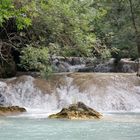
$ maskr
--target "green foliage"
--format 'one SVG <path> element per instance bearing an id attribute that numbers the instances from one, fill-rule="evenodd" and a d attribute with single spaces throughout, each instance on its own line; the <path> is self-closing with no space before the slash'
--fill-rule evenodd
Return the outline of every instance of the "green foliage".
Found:
<path id="1" fill-rule="evenodd" d="M 2 27 L 5 22 L 12 18 L 14 18 L 16 20 L 17 26 L 18 29 L 21 30 L 31 25 L 31 19 L 27 16 L 26 12 L 27 14 L 27 10 L 25 8 L 21 7 L 18 9 L 17 9 L 15 4 L 14 6 L 14 0 L 1 0 L 0 3 L 0 27 Z"/>
<path id="2" fill-rule="evenodd" d="M 13 17 L 14 14 L 13 9 L 14 11 L 14 7 L 12 3 L 12 0 L 1 0 L 0 3 L 0 25 L 1 27 L 3 23 L 10 18 Z"/>
<path id="3" fill-rule="evenodd" d="M 51 68 L 49 66 L 49 58 L 48 49 L 45 47 L 36 48 L 31 46 L 29 46 L 25 48 L 21 51 L 21 61 L 20 63 L 21 67 L 22 67 L 27 70 L 29 71 L 30 70 L 35 70 L 40 71 L 43 76 L 45 76 L 49 74 L 50 74 L 51 70 Z"/>
<path id="4" fill-rule="evenodd" d="M 137 36 L 137 34 L 140 34 L 140 1 L 138 0 L 132 0 L 133 16 L 133 17 L 135 21 L 135 25 L 138 33 L 136 33 L 136 29 L 135 29 L 132 17 L 132 13 L 131 9 L 130 0 L 124 0 L 120 1 L 116 0 L 111 1 L 109 0 L 100 0 L 93 6 L 95 7 L 101 9 L 99 8 L 104 8 L 107 12 L 102 18 L 98 19 L 96 19 L 93 23 L 96 27 L 95 35 L 103 41 L 106 45 L 106 46 L 112 50 L 112 48 L 116 48 L 118 50 L 117 53 L 112 52 L 113 56 L 120 57 L 138 58 L 138 44 L 136 40 Z"/>
<path id="5" fill-rule="evenodd" d="M 40 34 L 44 33 L 44 37 L 46 41 L 46 42 L 51 43 L 59 44 L 61 48 L 61 53 L 63 54 L 67 54 L 66 50 L 72 51 L 71 53 L 67 52 L 70 54 L 76 56 L 84 56 L 82 55 L 89 56 L 90 54 L 89 48 L 94 47 L 92 43 L 96 38 L 94 33 L 90 31 L 92 27 L 91 24 L 90 24 L 95 15 L 92 12 L 92 7 L 90 7 L 91 1 L 85 1 L 71 0 L 67 1 L 57 0 L 49 0 L 47 1 L 41 2 L 40 9 L 40 14 L 37 21 L 38 22 L 34 21 L 34 29 L 41 32 L 40 33 Z M 40 25 L 42 26 L 38 26 L 38 24 Z M 73 50 L 75 51 L 73 54 Z"/>
<path id="6" fill-rule="evenodd" d="M 133 0 L 23 0 L 0 0 L 0 30 L 2 29 L 2 32 L 0 31 L 0 36 L 5 43 L 6 44 L 15 49 L 16 43 L 21 47 L 19 54 L 21 54 L 21 62 L 20 66 L 28 70 L 36 70 L 42 73 L 50 71 L 49 62 L 48 58 L 54 56 L 69 56 L 96 57 L 100 59 L 106 59 L 110 57 L 117 57 L 115 58 L 127 57 L 138 58 L 138 47 L 140 49 L 140 8 L 140 1 L 136 0 L 132 1 Z M 3 52 L 0 49 L 0 55 Z M 7 46 L 3 49 L 6 50 Z M 9 27 L 9 25 L 15 24 Z M 17 28 L 13 30 L 11 28 Z M 2 54 L 0 57 L 2 60 Z M 43 47 L 36 47 L 41 46 Z"/>

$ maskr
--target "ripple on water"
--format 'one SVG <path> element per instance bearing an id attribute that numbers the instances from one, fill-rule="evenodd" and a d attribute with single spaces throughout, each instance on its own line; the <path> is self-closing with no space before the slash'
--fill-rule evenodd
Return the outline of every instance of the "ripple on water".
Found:
<path id="1" fill-rule="evenodd" d="M 0 118 L 0 140 L 32 140 L 30 139 L 39 140 L 90 140 L 94 140 L 92 139 L 101 140 L 139 140 L 140 138 L 140 133 L 139 135 L 140 129 L 140 114 L 136 114 L 136 113 L 130 115 L 129 113 L 125 114 L 121 113 L 123 114 L 106 114 L 104 118 L 100 120 L 80 121 L 74 120 L 76 121 L 64 120 L 53 120 L 45 118 L 36 118 L 29 116 L 28 118 L 27 116 Z"/>

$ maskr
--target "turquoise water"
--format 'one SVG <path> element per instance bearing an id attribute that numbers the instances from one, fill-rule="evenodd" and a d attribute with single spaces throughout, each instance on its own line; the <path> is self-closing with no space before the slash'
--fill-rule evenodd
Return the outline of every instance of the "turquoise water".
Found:
<path id="1" fill-rule="evenodd" d="M 115 114 L 111 115 L 107 115 L 104 119 L 100 120 L 88 121 L 79 121 L 57 120 L 51 120 L 46 118 L 42 118 L 20 117 L 7 117 L 5 118 L 1 117 L 0 120 L 0 140 L 140 140 L 140 114 Z"/>

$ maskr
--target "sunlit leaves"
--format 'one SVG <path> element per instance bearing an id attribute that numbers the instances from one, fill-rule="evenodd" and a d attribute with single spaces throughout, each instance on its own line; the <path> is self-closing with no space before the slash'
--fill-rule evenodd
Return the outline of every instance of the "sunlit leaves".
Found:
<path id="1" fill-rule="evenodd" d="M 17 7 L 16 9 L 16 6 L 13 0 L 1 0 L 0 3 L 0 26 L 2 27 L 4 23 L 8 21 L 9 19 L 14 18 L 16 20 L 17 26 L 18 29 L 21 30 L 24 28 L 25 28 L 31 25 L 31 21 L 30 17 L 27 16 L 27 10 L 29 9 L 27 9 L 22 6 L 18 9 Z"/>

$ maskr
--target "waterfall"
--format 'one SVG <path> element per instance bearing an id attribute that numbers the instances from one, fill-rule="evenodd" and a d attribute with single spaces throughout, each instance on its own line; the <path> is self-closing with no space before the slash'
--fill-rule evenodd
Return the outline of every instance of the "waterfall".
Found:
<path id="1" fill-rule="evenodd" d="M 3 98 L 4 105 L 16 105 L 30 109 L 36 109 L 45 111 L 49 112 L 60 109 L 67 106 L 72 103 L 77 103 L 75 102 L 82 101 L 87 105 L 99 111 L 105 112 L 112 111 L 140 111 L 140 82 L 139 78 L 132 74 L 99 74 L 101 73 L 96 74 L 90 73 L 91 74 L 83 73 L 78 74 L 69 74 L 59 75 L 57 80 L 56 78 L 50 82 L 41 79 L 37 82 L 38 79 L 34 78 L 30 76 L 25 76 L 17 77 L 10 79 L 0 81 L 0 98 L 4 97 Z M 53 86 L 52 90 L 48 90 L 48 86 L 49 87 Z M 59 82 L 60 78 L 63 82 Z M 40 85 L 36 83 L 42 82 Z"/>

